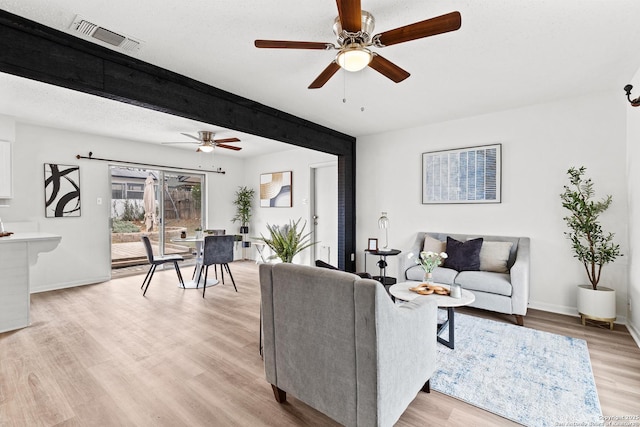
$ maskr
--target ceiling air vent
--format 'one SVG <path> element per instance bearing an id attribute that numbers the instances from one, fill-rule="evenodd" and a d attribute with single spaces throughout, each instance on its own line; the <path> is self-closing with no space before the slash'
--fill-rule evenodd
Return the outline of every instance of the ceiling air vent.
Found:
<path id="1" fill-rule="evenodd" d="M 128 52 L 134 52 L 140 49 L 141 42 L 118 32 L 107 29 L 89 21 L 77 15 L 69 28 L 73 31 L 82 35 L 86 39 L 96 39 L 106 44 Z"/>

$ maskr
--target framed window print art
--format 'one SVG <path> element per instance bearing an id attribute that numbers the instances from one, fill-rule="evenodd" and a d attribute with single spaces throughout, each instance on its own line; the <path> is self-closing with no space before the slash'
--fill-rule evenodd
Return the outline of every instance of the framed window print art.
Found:
<path id="1" fill-rule="evenodd" d="M 501 203 L 501 144 L 489 145 L 441 151 L 422 153 L 422 204 L 482 203 Z"/>

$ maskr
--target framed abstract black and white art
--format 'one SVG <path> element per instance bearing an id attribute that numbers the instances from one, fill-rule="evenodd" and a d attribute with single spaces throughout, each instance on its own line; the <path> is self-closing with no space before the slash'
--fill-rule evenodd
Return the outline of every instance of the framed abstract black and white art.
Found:
<path id="1" fill-rule="evenodd" d="M 79 217 L 81 212 L 80 193 L 80 179 L 79 166 L 75 166 L 44 163 L 44 170 L 45 208 L 45 217 Z"/>
<path id="2" fill-rule="evenodd" d="M 483 203 L 501 203 L 501 144 L 489 145 L 422 153 L 422 204 L 428 204 Z"/>

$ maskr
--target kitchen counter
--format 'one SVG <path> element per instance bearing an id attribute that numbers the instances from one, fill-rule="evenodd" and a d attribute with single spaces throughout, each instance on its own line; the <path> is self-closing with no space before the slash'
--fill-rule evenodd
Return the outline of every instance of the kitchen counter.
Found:
<path id="1" fill-rule="evenodd" d="M 56 248 L 61 240 L 61 236 L 49 233 L 29 232 L 21 232 L 0 238 L 0 333 L 22 328 L 29 325 L 30 286 L 30 266 L 36 265 L 39 253 L 52 251 Z"/>

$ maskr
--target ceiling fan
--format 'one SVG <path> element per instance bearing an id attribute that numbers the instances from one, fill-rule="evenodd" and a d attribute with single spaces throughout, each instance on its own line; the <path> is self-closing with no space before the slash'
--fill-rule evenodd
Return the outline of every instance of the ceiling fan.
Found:
<path id="1" fill-rule="evenodd" d="M 211 131 L 198 131 L 199 136 L 198 137 L 185 133 L 182 134 L 198 142 L 185 141 L 177 142 L 166 142 L 161 144 L 199 144 L 196 152 L 212 152 L 215 147 L 223 148 L 238 151 L 243 148 L 230 145 L 226 143 L 240 142 L 240 139 L 234 137 L 221 139 L 212 139 L 215 137 L 215 133 Z"/>
<path id="2" fill-rule="evenodd" d="M 321 88 L 340 68 L 353 72 L 361 70 L 368 66 L 397 83 L 401 82 L 410 76 L 408 72 L 376 53 L 371 51 L 369 47 L 381 48 L 392 45 L 457 30 L 461 27 L 461 15 L 457 11 L 387 31 L 371 36 L 375 25 L 375 19 L 369 12 L 362 10 L 360 0 L 336 0 L 339 16 L 334 20 L 333 30 L 337 37 L 337 46 L 332 43 L 318 42 L 272 40 L 255 40 L 255 47 L 261 48 L 308 49 L 326 50 L 337 49 L 338 53 L 335 58 L 310 85 L 309 89 Z"/>

